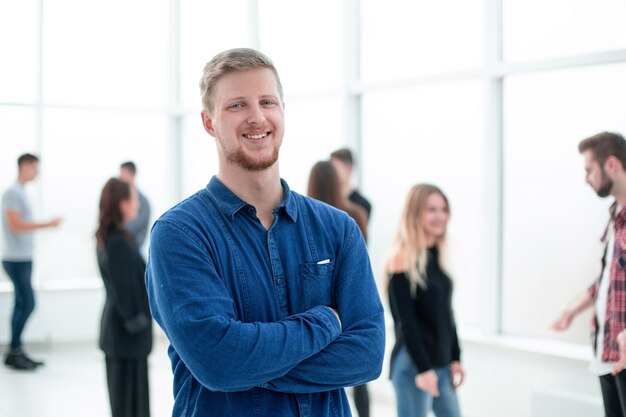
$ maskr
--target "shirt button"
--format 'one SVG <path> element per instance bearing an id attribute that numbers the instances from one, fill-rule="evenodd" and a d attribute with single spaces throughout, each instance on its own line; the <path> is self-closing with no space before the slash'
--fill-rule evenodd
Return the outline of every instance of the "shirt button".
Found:
<path id="1" fill-rule="evenodd" d="M 276 283 L 279 285 L 283 284 L 282 283 L 282 278 L 281 280 L 280 278 L 276 280 Z"/>

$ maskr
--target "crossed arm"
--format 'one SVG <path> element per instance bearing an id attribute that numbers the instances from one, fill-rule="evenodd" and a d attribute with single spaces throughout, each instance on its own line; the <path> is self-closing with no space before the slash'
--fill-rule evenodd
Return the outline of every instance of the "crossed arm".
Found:
<path id="1" fill-rule="evenodd" d="M 241 322 L 236 315 L 233 301 L 205 250 L 199 242 L 174 223 L 160 221 L 154 227 L 147 281 L 151 307 L 154 317 L 166 333 L 177 353 L 199 382 L 209 389 L 217 391 L 240 391 L 260 387 L 282 392 L 317 392 L 359 383 L 377 377 L 381 368 L 384 346 L 383 312 L 361 238 L 350 251 L 363 247 L 361 256 L 343 256 L 344 261 L 337 263 L 339 278 L 335 289 L 337 306 L 343 324 L 343 331 L 333 311 L 329 306 L 318 306 L 275 322 Z M 351 269 L 354 263 L 365 263 L 361 270 L 356 271 Z"/>

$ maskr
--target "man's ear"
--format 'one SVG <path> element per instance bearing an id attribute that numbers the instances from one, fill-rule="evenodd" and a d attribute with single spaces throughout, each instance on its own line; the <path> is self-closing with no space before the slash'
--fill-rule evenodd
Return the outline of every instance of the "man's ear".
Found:
<path id="1" fill-rule="evenodd" d="M 608 157 L 606 162 L 608 163 L 607 168 L 612 170 L 612 172 L 626 171 L 626 167 L 624 167 L 621 161 L 617 156 L 613 155 L 612 155 Z"/>
<path id="2" fill-rule="evenodd" d="M 210 134 L 211 136 L 215 136 L 215 132 L 213 124 L 213 121 L 210 114 L 205 110 L 204 109 L 201 113 L 202 120 L 203 126 L 206 132 Z"/>
<path id="3" fill-rule="evenodd" d="M 604 166 L 604 170 L 608 172 L 614 172 L 616 167 L 617 167 L 616 163 L 618 162 L 615 156 L 611 155 L 610 154 L 605 161 Z"/>

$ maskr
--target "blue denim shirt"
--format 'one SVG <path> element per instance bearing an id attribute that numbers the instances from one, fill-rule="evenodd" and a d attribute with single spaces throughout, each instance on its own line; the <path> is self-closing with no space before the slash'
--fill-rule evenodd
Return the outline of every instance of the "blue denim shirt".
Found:
<path id="1" fill-rule="evenodd" d="M 153 316 L 170 340 L 169 355 L 172 363 L 175 401 L 173 416 L 253 416 L 260 417 L 303 416 L 351 416 L 350 409 L 343 387 L 365 383 L 380 376 L 384 350 L 384 324 L 383 311 L 363 238 L 356 224 L 346 213 L 291 191 L 283 180 L 284 200 L 274 210 L 275 221 L 267 231 L 259 221 L 254 207 L 239 198 L 214 177 L 205 188 L 166 212 L 154 225 L 151 236 L 150 259 L 146 275 L 148 294 Z M 341 316 L 341 324 L 329 306 L 336 308 Z"/>

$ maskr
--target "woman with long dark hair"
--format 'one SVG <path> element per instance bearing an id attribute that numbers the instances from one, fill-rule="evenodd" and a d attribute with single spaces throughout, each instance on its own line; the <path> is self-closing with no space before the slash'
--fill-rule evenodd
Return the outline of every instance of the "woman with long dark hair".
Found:
<path id="1" fill-rule="evenodd" d="M 100 347 L 105 355 L 107 382 L 112 413 L 112 417 L 149 417 L 148 356 L 152 347 L 152 325 L 144 279 L 145 263 L 126 228 L 125 224 L 137 214 L 138 202 L 136 192 L 129 184 L 112 177 L 105 185 L 101 194 L 99 209 L 99 226 L 96 232 L 98 263 L 106 291 L 106 300 L 101 320 Z"/>
<path id="2" fill-rule="evenodd" d="M 361 231 L 366 241 L 367 239 L 367 214 L 363 208 L 353 203 L 343 196 L 339 177 L 334 167 L 330 161 L 320 161 L 315 164 L 311 170 L 309 178 L 307 195 L 318 200 L 326 203 L 347 213 L 355 220 Z"/>
<path id="3" fill-rule="evenodd" d="M 395 325 L 396 343 L 391 355 L 391 377 L 396 395 L 398 417 L 426 417 L 432 408 L 436 417 L 460 417 L 460 409 L 455 390 L 463 382 L 464 371 L 460 361 L 460 350 L 452 308 L 452 281 L 443 266 L 442 255 L 450 212 L 448 200 L 438 187 L 428 184 L 418 184 L 411 189 L 407 198 L 393 248 L 386 265 L 386 271 L 389 276 L 388 288 L 389 302 Z"/>
<path id="4" fill-rule="evenodd" d="M 339 176 L 333 164 L 329 161 L 320 161 L 315 164 L 310 173 L 308 187 L 308 196 L 316 199 L 344 211 L 355 220 L 365 240 L 367 240 L 367 227 L 368 219 L 367 212 L 361 207 L 351 202 L 342 192 L 342 188 Z M 369 395 L 366 383 L 354 387 L 354 401 L 359 417 L 369 417 Z"/>

